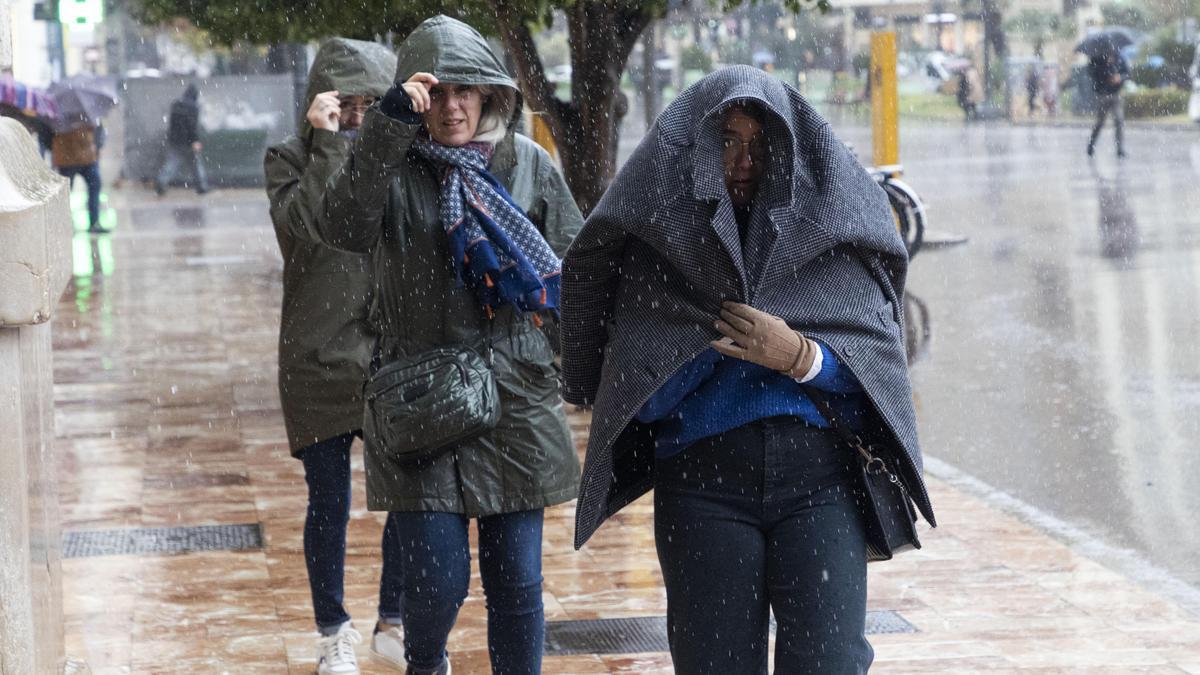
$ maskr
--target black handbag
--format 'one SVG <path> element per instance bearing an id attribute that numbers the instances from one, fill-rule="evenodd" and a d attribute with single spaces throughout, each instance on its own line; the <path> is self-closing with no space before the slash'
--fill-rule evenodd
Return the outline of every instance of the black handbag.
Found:
<path id="1" fill-rule="evenodd" d="M 479 435 L 495 427 L 500 417 L 499 395 L 492 367 L 492 350 L 489 333 L 485 358 L 469 347 L 451 346 L 436 348 L 386 364 L 371 376 L 364 388 L 365 409 L 364 432 L 371 443 L 399 462 L 409 464 L 431 459 L 454 448 L 456 444 Z"/>
<path id="2" fill-rule="evenodd" d="M 483 349 L 485 356 L 467 346 L 444 346 L 401 358 L 383 365 L 369 377 L 363 389 L 364 403 L 363 431 L 367 442 L 402 464 L 412 464 L 435 458 L 452 449 L 459 443 L 487 432 L 497 425 L 500 415 L 499 395 L 493 368 L 494 355 L 492 341 L 494 319 L 489 318 Z M 407 246 L 407 233 L 402 226 L 392 234 L 402 249 Z"/>
<path id="3" fill-rule="evenodd" d="M 908 490 L 899 475 L 873 447 L 838 421 L 822 392 L 806 385 L 804 389 L 818 410 L 848 447 L 856 453 L 861 472 L 861 489 L 868 508 L 864 508 L 867 536 L 867 562 L 889 560 L 896 554 L 908 550 L 922 548 L 916 530 L 917 513 Z"/>

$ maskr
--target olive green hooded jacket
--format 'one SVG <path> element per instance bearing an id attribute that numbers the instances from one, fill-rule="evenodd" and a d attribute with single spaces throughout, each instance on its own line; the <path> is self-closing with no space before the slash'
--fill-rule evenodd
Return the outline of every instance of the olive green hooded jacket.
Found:
<path id="1" fill-rule="evenodd" d="M 284 261 L 282 309 L 279 348 L 279 390 L 292 455 L 309 445 L 362 428 L 363 408 L 361 390 L 374 339 L 366 319 L 370 297 L 370 258 L 364 255 L 339 251 L 322 243 L 313 226 L 330 176 L 344 163 L 351 147 L 348 136 L 312 127 L 305 120 L 298 135 L 268 149 L 264 162 L 271 217 Z M 397 58 L 386 47 L 373 43 L 334 37 L 321 45 L 310 70 L 306 101 L 310 104 L 317 94 L 336 89 L 340 95 L 382 96 L 390 85 Z"/>
<path id="2" fill-rule="evenodd" d="M 495 372 L 500 393 L 501 419 L 496 428 L 426 463 L 408 467 L 393 460 L 384 449 L 367 444 L 365 460 L 369 509 L 396 511 L 440 511 L 482 516 L 541 508 L 575 498 L 580 464 L 564 416 L 550 341 L 529 316 L 501 306 L 492 325 L 470 289 L 458 285 L 439 211 L 440 185 L 438 169 L 408 149 L 423 127 L 388 117 L 376 106 L 368 111 L 352 152 L 327 191 L 317 228 L 323 240 L 342 249 L 371 255 L 375 274 L 371 324 L 379 333 L 376 364 L 444 345 L 481 347 L 490 334 L 495 350 Z M 456 20 L 440 16 L 425 21 L 400 45 L 396 81 L 405 81 L 416 72 L 430 72 L 444 83 L 506 87 L 516 104 L 508 121 L 508 134 L 495 145 L 489 168 L 560 256 L 564 254 L 583 221 L 563 179 L 547 153 L 529 139 L 514 132 L 521 99 L 512 79 L 476 30 Z"/>

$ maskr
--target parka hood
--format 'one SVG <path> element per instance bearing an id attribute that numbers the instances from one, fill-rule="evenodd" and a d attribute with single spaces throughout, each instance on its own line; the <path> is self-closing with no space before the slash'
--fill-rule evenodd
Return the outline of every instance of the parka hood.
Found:
<path id="1" fill-rule="evenodd" d="M 515 102 L 509 122 L 509 130 L 513 129 L 521 113 L 522 100 L 519 88 L 481 34 L 468 24 L 445 15 L 439 15 L 426 20 L 413 30 L 399 47 L 395 81 L 404 83 L 416 72 L 428 72 L 438 78 L 439 82 L 480 86 L 489 85 L 504 87 L 511 90 Z"/>
<path id="2" fill-rule="evenodd" d="M 314 58 L 309 74 L 305 100 L 307 108 L 318 93 L 336 90 L 343 96 L 359 95 L 363 96 L 382 97 L 392 85 L 392 75 L 396 67 L 396 56 L 386 47 L 377 43 L 341 38 L 333 38 L 322 43 Z M 303 125 L 301 138 L 308 138 L 310 128 L 306 120 Z"/>

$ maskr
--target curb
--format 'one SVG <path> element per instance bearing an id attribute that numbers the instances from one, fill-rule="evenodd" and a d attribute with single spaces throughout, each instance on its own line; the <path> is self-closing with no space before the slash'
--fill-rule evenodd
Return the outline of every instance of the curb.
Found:
<path id="1" fill-rule="evenodd" d="M 1175 123 L 1159 123 L 1127 119 L 1125 123 L 1126 129 L 1152 130 L 1159 130 L 1175 132 L 1200 132 L 1200 123 L 1187 124 Z M 1018 127 L 1076 128 L 1090 129 L 1094 123 L 1085 120 L 1038 121 L 1019 120 L 1010 122 L 1011 126 Z"/>

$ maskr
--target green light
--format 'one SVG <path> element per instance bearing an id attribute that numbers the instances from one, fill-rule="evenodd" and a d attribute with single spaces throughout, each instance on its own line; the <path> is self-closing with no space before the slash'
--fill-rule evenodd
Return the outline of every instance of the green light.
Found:
<path id="1" fill-rule="evenodd" d="M 58 18 L 63 25 L 88 26 L 102 22 L 104 18 L 104 0 L 59 0 Z"/>

